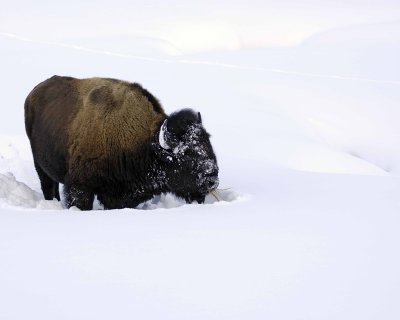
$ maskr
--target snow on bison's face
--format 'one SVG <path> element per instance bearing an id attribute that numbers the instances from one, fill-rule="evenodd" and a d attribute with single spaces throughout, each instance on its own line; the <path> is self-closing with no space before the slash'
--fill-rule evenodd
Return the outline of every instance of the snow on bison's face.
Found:
<path id="1" fill-rule="evenodd" d="M 217 161 L 209 139 L 210 136 L 203 127 L 200 113 L 196 113 L 189 109 L 184 109 L 169 116 L 164 122 L 157 133 L 156 145 L 155 149 L 156 153 L 166 164 L 165 168 L 166 180 L 167 185 L 171 192 L 184 199 L 188 202 L 196 201 L 203 204 L 206 195 L 217 188 L 219 183 Z"/>

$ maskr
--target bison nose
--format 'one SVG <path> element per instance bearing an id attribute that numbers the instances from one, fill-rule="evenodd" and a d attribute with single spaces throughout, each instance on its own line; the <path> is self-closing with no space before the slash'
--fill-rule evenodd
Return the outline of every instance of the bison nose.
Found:
<path id="1" fill-rule="evenodd" d="M 208 190 L 214 190 L 218 187 L 219 183 L 219 181 L 218 177 L 208 177 L 206 181 L 206 185 L 208 188 Z"/>

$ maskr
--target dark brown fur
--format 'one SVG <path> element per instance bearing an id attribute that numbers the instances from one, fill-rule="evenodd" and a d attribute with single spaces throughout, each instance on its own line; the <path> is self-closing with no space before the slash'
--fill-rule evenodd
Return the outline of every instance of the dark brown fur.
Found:
<path id="1" fill-rule="evenodd" d="M 26 131 L 30 139 L 36 167 L 40 177 L 46 175 L 56 182 L 82 185 L 87 183 L 102 184 L 102 177 L 98 176 L 97 182 L 92 178 L 119 167 L 124 160 L 117 156 L 126 157 L 134 157 L 136 152 L 149 140 L 166 116 L 159 103 L 154 107 L 155 98 L 150 99 L 143 94 L 143 89 L 137 84 L 133 85 L 127 82 L 113 79 L 92 78 L 83 80 L 66 77 L 54 76 L 35 87 L 26 99 L 25 108 Z M 54 196 L 59 199 L 59 195 L 49 191 L 46 198 L 51 200 Z M 42 179 L 45 183 L 50 184 L 49 179 Z"/>
<path id="2" fill-rule="evenodd" d="M 31 145 L 35 167 L 39 176 L 44 197 L 49 200 L 55 198 L 60 199 L 58 185 L 63 182 L 66 205 L 88 210 L 92 208 L 93 201 L 95 194 L 106 209 L 133 207 L 157 194 L 164 192 L 171 192 L 189 202 L 194 201 L 203 202 L 210 188 L 215 188 L 218 182 L 218 169 L 208 134 L 202 126 L 200 114 L 188 109 L 181 110 L 167 117 L 157 99 L 140 85 L 114 79 L 99 78 L 79 79 L 54 76 L 37 85 L 28 96 L 25 102 L 25 126 Z M 168 129 L 164 134 L 171 146 L 183 146 L 180 152 L 171 148 L 164 149 L 159 142 L 161 124 L 168 118 Z"/>

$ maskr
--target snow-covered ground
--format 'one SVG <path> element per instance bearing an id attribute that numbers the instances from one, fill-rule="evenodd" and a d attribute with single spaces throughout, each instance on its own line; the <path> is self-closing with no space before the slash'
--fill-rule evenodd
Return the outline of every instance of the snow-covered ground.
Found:
<path id="1" fill-rule="evenodd" d="M 90 27 L 78 33 L 92 5 L 85 4 L 73 20 L 78 0 L 64 14 L 44 16 L 41 6 L 21 8 L 11 3 L 8 14 L 0 13 L 0 85 L 2 92 L 0 127 L 0 319 L 286 319 L 400 319 L 400 259 L 397 253 L 400 241 L 400 62 L 400 5 L 395 1 L 337 2 L 335 7 L 328 1 L 299 1 L 293 9 L 287 1 L 268 1 L 249 8 L 244 14 L 240 2 L 215 6 L 214 14 L 203 20 L 208 3 L 194 8 L 185 5 L 175 25 L 171 22 L 172 13 L 162 6 L 150 14 L 157 4 L 142 7 L 142 19 L 132 23 L 136 31 L 121 33 L 129 25 L 128 12 L 135 6 L 120 0 L 129 10 L 109 6 L 116 27 L 107 32 L 97 19 L 108 13 L 103 4 L 99 13 L 88 16 Z M 183 107 L 191 107 L 200 111 L 217 155 L 220 169 L 220 202 L 210 195 L 204 205 L 188 204 L 168 194 L 144 203 L 137 209 L 103 211 L 99 204 L 94 211 L 65 210 L 59 202 L 43 200 L 24 129 L 23 101 L 33 86 L 54 74 L 82 77 L 105 76 L 138 82 L 158 97 L 168 113 Z M 221 12 L 231 19 L 230 24 L 213 21 Z M 54 21 L 76 22 L 71 28 L 61 23 L 50 27 Z M 150 15 L 159 25 L 148 29 Z M 279 37 L 268 33 L 269 28 L 280 30 Z M 263 12 L 272 20 L 263 24 Z M 58 6 L 50 5 L 48 12 L 54 13 Z"/>

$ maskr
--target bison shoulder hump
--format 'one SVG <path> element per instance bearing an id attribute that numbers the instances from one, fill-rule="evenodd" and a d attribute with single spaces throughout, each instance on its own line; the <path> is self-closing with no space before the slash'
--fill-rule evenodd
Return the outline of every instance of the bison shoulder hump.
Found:
<path id="1" fill-rule="evenodd" d="M 154 112 L 161 114 L 164 114 L 164 111 L 158 99 L 147 90 L 137 83 L 129 83 L 128 85 L 129 89 L 145 97 L 151 105 Z"/>

